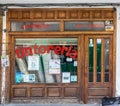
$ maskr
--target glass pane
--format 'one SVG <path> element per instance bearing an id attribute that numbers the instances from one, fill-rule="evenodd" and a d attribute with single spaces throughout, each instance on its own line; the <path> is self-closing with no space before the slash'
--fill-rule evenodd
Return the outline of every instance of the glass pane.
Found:
<path id="1" fill-rule="evenodd" d="M 102 43 L 101 39 L 97 39 L 97 82 L 101 82 L 101 51 Z"/>
<path id="2" fill-rule="evenodd" d="M 37 38 L 33 39 L 29 39 L 25 38 L 27 39 L 16 39 L 15 52 L 15 83 L 76 83 L 77 81 L 77 38 L 51 38 L 39 39 Z"/>
<path id="3" fill-rule="evenodd" d="M 93 39 L 89 39 L 89 82 L 93 82 L 93 62 L 94 48 L 94 43 Z"/>
<path id="4" fill-rule="evenodd" d="M 81 22 L 77 21 L 79 22 L 65 22 L 65 31 L 104 31 L 105 29 L 105 23 L 103 22 L 91 22 L 93 21 L 89 22 Z"/>
<path id="5" fill-rule="evenodd" d="M 109 55 L 110 51 L 109 46 L 110 40 L 109 39 L 105 39 L 105 50 L 104 55 L 105 61 L 104 59 L 105 67 L 105 80 L 104 78 L 105 82 L 109 82 Z"/>
<path id="6" fill-rule="evenodd" d="M 27 32 L 32 31 L 60 31 L 60 23 L 58 22 L 12 22 L 11 25 L 11 31 L 29 31 Z"/>

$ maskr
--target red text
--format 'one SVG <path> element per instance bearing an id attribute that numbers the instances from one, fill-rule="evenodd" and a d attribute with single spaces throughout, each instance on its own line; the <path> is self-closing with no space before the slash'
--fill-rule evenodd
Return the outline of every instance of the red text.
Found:
<path id="1" fill-rule="evenodd" d="M 70 47 L 62 46 L 55 46 L 51 45 L 47 46 L 41 45 L 42 46 L 34 45 L 33 47 L 29 46 L 27 47 L 19 46 L 19 47 L 15 49 L 15 52 L 18 58 L 23 58 L 23 57 L 35 54 L 40 54 L 49 53 L 51 49 L 52 50 L 53 50 L 55 54 L 60 55 L 65 55 L 71 58 L 76 59 L 77 57 L 77 50 L 74 50 L 72 45 L 68 46 Z"/>

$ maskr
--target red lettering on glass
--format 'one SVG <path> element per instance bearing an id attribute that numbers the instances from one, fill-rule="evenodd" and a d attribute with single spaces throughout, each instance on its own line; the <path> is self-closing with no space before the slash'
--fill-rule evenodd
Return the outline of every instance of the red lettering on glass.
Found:
<path id="1" fill-rule="evenodd" d="M 19 48 L 17 48 L 16 47 L 15 52 L 18 58 L 22 58 L 26 55 L 25 54 L 23 46 L 19 46 Z"/>
<path id="2" fill-rule="evenodd" d="M 48 24 L 24 24 L 26 25 L 22 25 L 21 28 L 22 29 L 34 28 L 38 29 L 43 28 L 50 28 L 50 25 Z"/>
<path id="3" fill-rule="evenodd" d="M 52 45 L 48 46 L 44 46 L 44 45 L 39 46 L 35 44 L 33 47 L 29 47 L 31 46 L 27 47 L 19 46 L 19 47 L 15 49 L 16 56 L 19 58 L 22 58 L 26 56 L 36 54 L 41 54 L 48 53 L 51 51 L 49 50 L 54 50 L 54 53 L 58 55 L 63 55 L 63 54 L 70 57 L 71 59 L 72 57 L 75 61 L 77 57 L 77 50 L 73 50 L 72 48 L 74 47 L 71 45 L 69 47 L 63 46 L 58 46 L 60 45 L 56 46 L 50 46 Z M 35 50 L 32 50 L 33 49 Z"/>
<path id="4" fill-rule="evenodd" d="M 47 51 L 48 54 L 50 51 L 51 49 L 52 51 L 54 47 L 51 45 L 49 45 Z"/>
<path id="5" fill-rule="evenodd" d="M 34 47 L 34 53 L 37 54 L 38 54 L 38 45 L 35 44 Z"/>
<path id="6" fill-rule="evenodd" d="M 56 46 L 54 50 L 55 54 L 58 54 L 59 55 L 61 51 L 61 47 L 60 46 Z"/>
<path id="7" fill-rule="evenodd" d="M 32 55 L 33 55 L 32 50 L 32 48 L 30 47 L 25 47 L 24 50 L 25 56 Z"/>
<path id="8" fill-rule="evenodd" d="M 77 23 L 76 25 L 75 23 L 75 28 L 103 28 L 105 26 L 102 24 L 81 24 Z"/>
<path id="9" fill-rule="evenodd" d="M 71 48 L 72 50 L 72 45 L 70 45 L 69 49 L 67 51 L 66 56 L 70 56 Z"/>
<path id="10" fill-rule="evenodd" d="M 46 53 L 47 49 L 47 47 L 42 45 L 40 46 L 39 47 L 39 53 L 43 54 Z"/>
<path id="11" fill-rule="evenodd" d="M 61 54 L 62 55 L 63 55 L 65 51 L 69 50 L 68 49 L 67 47 L 63 46 L 62 45 Z"/>

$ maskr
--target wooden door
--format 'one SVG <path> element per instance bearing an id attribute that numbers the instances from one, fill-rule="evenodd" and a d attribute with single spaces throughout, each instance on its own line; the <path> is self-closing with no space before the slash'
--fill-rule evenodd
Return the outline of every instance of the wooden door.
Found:
<path id="1" fill-rule="evenodd" d="M 84 97 L 85 102 L 92 99 L 93 100 L 99 99 L 105 96 L 112 96 L 112 90 L 113 70 L 112 63 L 113 65 L 113 57 L 112 52 L 113 48 L 112 35 L 87 35 L 85 38 L 85 92 Z"/>

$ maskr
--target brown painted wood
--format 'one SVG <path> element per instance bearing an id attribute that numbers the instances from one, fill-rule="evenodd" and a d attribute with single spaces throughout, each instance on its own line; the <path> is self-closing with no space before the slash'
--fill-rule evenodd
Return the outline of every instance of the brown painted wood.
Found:
<path id="1" fill-rule="evenodd" d="M 11 45 L 6 48 L 10 49 L 11 66 L 9 70 L 10 74 L 6 75 L 9 76 L 7 82 L 11 83 L 10 84 L 8 91 L 10 91 L 10 99 L 12 99 L 18 97 L 26 98 L 26 99 L 30 97 L 45 98 L 51 97 L 68 98 L 76 98 L 80 101 L 84 101 L 84 103 L 87 103 L 89 99 L 93 99 L 97 98 L 97 99 L 107 95 L 107 96 L 111 96 L 114 94 L 115 90 L 114 86 L 115 84 L 115 74 L 112 73 L 115 72 L 115 64 L 112 63 L 115 62 L 115 56 L 116 51 L 115 44 L 116 39 L 115 34 L 116 36 L 115 31 L 65 31 L 64 28 L 64 22 L 69 21 L 71 22 L 76 21 L 102 21 L 111 20 L 115 22 L 114 27 L 116 31 L 115 25 L 116 25 L 115 17 L 116 18 L 114 9 L 108 8 L 83 8 L 85 9 L 79 8 L 64 8 L 46 9 L 48 8 L 41 9 L 36 8 L 32 9 L 22 8 L 19 9 L 9 9 L 7 13 L 7 30 L 8 28 L 7 36 L 7 40 L 10 44 Z M 14 84 L 14 64 L 15 57 L 14 59 L 15 54 L 14 51 L 15 39 L 18 38 L 78 38 L 78 73 L 77 71 L 78 77 L 78 83 L 74 84 L 60 84 L 62 83 L 54 84 Z M 96 45 L 96 41 L 95 41 L 97 38 L 101 38 L 103 42 L 102 49 L 102 72 L 101 77 L 102 81 L 98 83 L 96 80 L 96 55 L 94 55 L 94 80 L 93 84 L 88 82 L 89 68 L 89 58 L 88 56 L 89 52 L 88 47 L 89 41 L 88 43 L 89 38 L 93 38 L 94 39 L 94 45 Z M 60 32 L 13 32 L 11 31 L 11 27 L 10 25 L 12 21 L 24 22 L 25 21 L 37 21 L 42 22 L 46 21 L 51 22 L 60 22 Z M 111 79 L 109 83 L 104 82 L 104 65 L 103 67 L 104 62 L 104 58 L 103 54 L 104 50 L 104 42 L 103 40 L 106 38 L 110 38 L 112 42 L 111 43 L 110 49 L 111 53 L 110 58 L 110 63 L 111 67 L 110 70 Z M 17 92 L 21 91 L 22 93 L 20 94 Z M 94 54 L 96 54 L 96 52 L 94 49 Z M 10 81 L 9 79 L 10 76 Z M 104 92 L 107 91 L 109 92 Z M 99 94 L 101 93 L 102 95 Z"/>
<path id="2" fill-rule="evenodd" d="M 104 64 L 105 64 L 104 61 L 105 63 L 104 59 L 105 47 L 105 42 L 103 38 L 102 39 L 102 43 L 101 56 L 101 83 L 104 83 L 104 67 L 105 69 Z"/>
<path id="3" fill-rule="evenodd" d="M 116 11 L 113 11 L 114 16 L 113 14 L 114 24 L 114 32 L 112 40 L 113 38 L 113 63 L 115 63 L 111 65 L 113 65 L 113 71 L 112 72 L 113 76 L 112 83 L 113 81 L 112 88 L 112 95 L 115 96 L 116 92 L 116 42 L 117 36 L 116 38 L 117 33 L 117 29 L 116 26 L 117 28 L 116 14 L 117 14 Z"/>
<path id="4" fill-rule="evenodd" d="M 97 44 L 96 42 L 96 38 L 94 38 L 93 40 L 94 44 L 93 42 L 94 46 L 93 55 L 94 53 L 93 58 L 93 83 L 96 83 L 97 75 L 96 77 L 97 71 L 96 73 L 97 69 L 97 52 L 96 54 L 97 47 L 96 43 Z"/>
<path id="5" fill-rule="evenodd" d="M 87 9 L 74 8 L 70 9 L 72 8 L 67 8 L 61 9 L 63 8 L 59 9 L 61 8 L 47 9 L 48 8 L 44 9 L 39 9 L 35 8 L 37 9 L 9 9 L 9 19 L 16 19 L 20 20 L 19 19 L 23 20 L 30 19 L 81 19 L 85 20 L 92 19 L 98 19 L 96 20 L 101 19 L 113 19 L 113 12 L 114 10 L 109 8 L 107 9 L 94 9 L 90 8 L 92 9 L 88 8 L 90 9 L 86 8 Z"/>
<path id="6" fill-rule="evenodd" d="M 83 99 L 84 103 L 87 103 L 88 99 L 88 83 L 89 71 L 88 72 L 89 66 L 89 58 L 88 53 L 89 55 L 89 49 L 88 51 L 89 47 L 88 49 L 89 40 L 88 37 L 85 37 L 85 67 L 84 80 L 84 95 L 83 93 L 84 97 L 84 101 Z"/>
<path id="7" fill-rule="evenodd" d="M 95 54 L 94 59 L 95 63 L 93 64 L 96 65 L 94 64 L 98 61 L 96 61 L 96 46 L 95 47 L 96 43 L 96 40 L 97 38 L 102 39 L 102 55 L 101 53 L 102 58 L 101 62 L 102 64 L 104 63 L 103 60 L 104 62 L 103 56 L 104 58 L 103 54 L 104 56 L 104 44 L 105 46 L 104 42 L 105 38 L 109 38 L 110 42 L 109 48 L 110 46 L 110 53 L 109 58 L 110 62 L 109 60 L 110 71 L 109 73 L 110 77 L 109 82 L 105 82 L 104 79 L 104 70 L 103 68 L 105 67 L 102 67 L 101 78 L 102 79 L 101 82 L 97 82 L 96 77 L 98 76 L 95 76 L 96 74 L 96 66 L 93 67 L 95 68 L 94 69 L 95 71 L 93 71 L 94 74 L 94 81 L 92 82 L 86 82 L 89 84 L 87 85 L 86 83 L 86 92 L 88 89 L 88 93 L 86 95 L 89 99 L 92 98 L 98 98 L 100 99 L 101 97 L 108 96 L 112 96 L 112 92 L 111 88 L 112 90 L 112 85 L 110 84 L 114 83 L 112 81 L 113 78 L 112 73 L 113 72 L 112 69 L 113 71 L 112 66 L 112 57 L 113 57 L 112 53 L 112 49 L 113 45 L 112 47 L 113 43 L 112 40 L 112 36 L 100 36 L 102 37 L 95 35 L 97 36 L 93 36 L 89 35 L 91 36 L 86 36 L 85 40 L 86 39 L 85 43 L 87 46 L 85 47 L 86 49 L 86 53 L 87 51 L 86 56 L 87 54 L 85 62 L 86 64 L 90 64 L 88 62 L 88 53 L 89 53 L 88 49 L 88 42 L 89 38 L 93 38 L 94 40 L 94 56 Z M 87 72 L 85 73 L 87 73 L 89 69 L 87 67 L 85 71 Z M 89 81 L 88 80 L 89 77 L 86 77 L 86 81 Z"/>
<path id="8" fill-rule="evenodd" d="M 88 91 L 88 95 L 93 96 L 108 96 L 109 94 L 109 89 L 107 88 L 89 88 Z"/>

